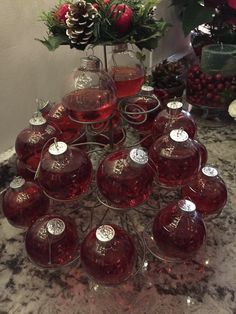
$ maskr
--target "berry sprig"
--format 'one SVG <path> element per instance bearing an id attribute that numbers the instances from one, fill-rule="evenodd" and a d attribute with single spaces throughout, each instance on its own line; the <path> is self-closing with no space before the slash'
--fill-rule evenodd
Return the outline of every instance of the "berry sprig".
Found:
<path id="1" fill-rule="evenodd" d="M 212 107 L 217 107 L 219 108 L 228 106 L 232 100 L 236 99 L 236 77 L 224 77 L 219 73 L 213 74 L 215 75 L 206 74 L 201 71 L 200 66 L 196 65 L 191 68 L 188 73 L 187 88 L 187 98 L 190 103 L 197 105 Z"/>

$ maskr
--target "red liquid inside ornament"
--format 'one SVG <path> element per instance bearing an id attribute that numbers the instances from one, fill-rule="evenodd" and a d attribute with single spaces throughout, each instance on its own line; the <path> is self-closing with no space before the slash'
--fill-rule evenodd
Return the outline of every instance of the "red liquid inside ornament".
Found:
<path id="1" fill-rule="evenodd" d="M 227 199 L 227 190 L 224 181 L 219 177 L 216 169 L 210 166 L 206 166 L 201 170 L 196 178 L 187 186 L 182 189 L 182 195 L 186 198 L 192 200 L 196 204 L 198 213 L 205 217 L 210 216 L 216 216 L 221 213 L 222 210 L 226 203 Z"/>
<path id="2" fill-rule="evenodd" d="M 23 228 L 29 227 L 34 221 L 49 211 L 49 199 L 45 196 L 43 192 L 38 185 L 32 182 L 26 182 L 22 177 L 16 177 L 10 184 L 10 186 L 5 193 L 3 199 L 3 212 L 10 224 L 16 227 Z"/>
<path id="3" fill-rule="evenodd" d="M 152 130 L 154 139 L 158 139 L 159 138 L 163 135 L 170 133 L 171 130 L 176 129 L 181 129 L 185 130 L 188 134 L 190 138 L 194 138 L 197 130 L 197 127 L 195 122 L 191 116 L 190 113 L 183 110 L 180 102 L 179 102 L 174 101 L 167 104 L 167 108 L 158 113 L 154 121 Z"/>
<path id="4" fill-rule="evenodd" d="M 45 119 L 39 116 L 31 119 L 30 122 L 30 127 L 25 129 L 19 133 L 16 139 L 15 146 L 16 153 L 18 157 L 29 169 L 29 170 L 36 171 L 41 157 L 41 152 L 47 142 L 51 139 L 58 136 L 60 132 L 54 128 L 54 127 L 47 123 Z"/>
<path id="5" fill-rule="evenodd" d="M 22 177 L 26 180 L 30 181 L 34 181 L 35 174 L 36 172 L 31 170 L 21 161 L 17 158 L 16 163 L 16 165 L 17 175 Z"/>
<path id="6" fill-rule="evenodd" d="M 140 89 L 144 82 L 144 75 L 142 70 L 138 68 L 128 67 L 112 67 L 111 71 L 111 75 L 114 79 L 117 90 L 117 97 L 120 98 L 131 96 L 135 95 Z"/>
<path id="7" fill-rule="evenodd" d="M 154 221 L 153 226 L 153 235 L 157 245 L 162 254 L 162 258 L 171 258 L 184 259 L 194 256 L 201 247 L 203 245 L 206 234 L 205 226 L 201 218 L 197 213 L 195 204 L 187 200 L 180 200 L 177 204 L 173 204 L 169 205 L 161 210 L 157 215 Z"/>
<path id="8" fill-rule="evenodd" d="M 125 208 L 134 207 L 144 202 L 150 195 L 152 191 L 152 185 L 154 177 L 154 174 L 148 162 L 147 154 L 141 149 L 133 149 L 130 151 L 123 150 L 114 152 L 105 157 L 99 166 L 97 173 L 97 185 L 101 194 L 116 207 L 121 208 Z"/>
<path id="9" fill-rule="evenodd" d="M 204 145 L 200 142 L 196 140 L 194 140 L 195 143 L 199 150 L 201 159 L 201 167 L 205 166 L 206 162 L 207 164 L 208 157 L 208 153 L 206 148 L 205 145 Z"/>
<path id="10" fill-rule="evenodd" d="M 40 218 L 28 229 L 25 240 L 25 245 L 27 253 L 31 261 L 37 265 L 41 267 L 50 268 L 54 268 L 65 265 L 71 262 L 78 257 L 79 253 L 79 243 L 76 225 L 72 220 L 67 217 L 60 216 L 56 215 L 47 215 Z"/>
<path id="11" fill-rule="evenodd" d="M 111 143 L 112 142 L 117 145 L 121 144 L 125 141 L 126 137 L 126 133 L 124 128 L 122 127 L 121 122 L 120 115 L 118 111 L 116 111 L 113 117 L 110 119 L 102 123 L 91 124 L 88 130 L 88 133 L 92 135 L 93 139 L 93 141 L 104 144 L 106 145 Z"/>
<path id="12" fill-rule="evenodd" d="M 59 140 L 63 141 L 66 143 L 71 143 L 75 141 L 82 136 L 83 132 L 82 126 L 77 123 L 72 121 L 69 117 L 68 115 L 68 111 L 66 109 L 63 105 L 59 103 L 60 104 L 55 104 L 51 109 L 49 113 L 47 118 L 49 122 L 54 123 L 62 132 L 63 133 L 59 136 Z"/>
<path id="13" fill-rule="evenodd" d="M 183 186 L 189 183 L 199 171 L 201 161 L 200 156 L 199 150 L 193 140 L 189 139 L 187 133 L 181 130 L 173 130 L 169 135 L 165 135 L 155 141 L 151 147 L 149 151 L 149 156 L 156 166 L 159 176 L 159 182 L 161 186 L 166 187 L 172 187 Z"/>
<path id="14" fill-rule="evenodd" d="M 48 152 L 47 151 L 41 160 L 38 175 L 38 181 L 49 197 L 60 200 L 74 200 L 87 191 L 91 183 L 92 177 L 92 165 L 90 159 L 84 151 L 74 147 L 67 148 L 66 144 L 62 142 L 60 142 L 51 145 Z"/>
<path id="15" fill-rule="evenodd" d="M 133 128 L 141 132 L 145 132 L 151 129 L 155 118 L 160 108 L 160 103 L 156 97 L 148 95 L 147 96 L 143 95 L 143 90 L 137 96 L 124 98 L 120 103 L 120 111 L 123 116 Z"/>
<path id="16" fill-rule="evenodd" d="M 107 90 L 103 90 L 96 88 L 84 88 L 86 89 L 77 90 L 67 95 L 63 98 L 63 103 L 68 110 L 70 117 L 74 120 L 81 122 L 97 122 L 105 120 L 111 116 L 116 106 L 114 101 L 111 96 Z"/>
<path id="17" fill-rule="evenodd" d="M 136 260 L 136 250 L 133 242 L 130 236 L 123 230 L 117 226 L 112 224 L 113 225 L 103 225 L 98 228 L 93 229 L 85 238 L 81 246 L 81 254 L 80 254 L 82 265 L 85 270 L 97 283 L 105 285 L 118 285 L 125 281 L 133 272 Z"/>

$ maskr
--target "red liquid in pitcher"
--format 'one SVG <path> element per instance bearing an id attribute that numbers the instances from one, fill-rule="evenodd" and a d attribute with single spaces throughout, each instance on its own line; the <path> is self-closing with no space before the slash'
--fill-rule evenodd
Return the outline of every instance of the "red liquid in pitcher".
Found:
<path id="1" fill-rule="evenodd" d="M 98 122 L 107 119 L 112 114 L 115 109 L 115 103 L 116 105 L 115 99 L 113 99 L 108 90 L 103 90 L 92 88 L 90 89 L 88 88 L 86 89 L 77 90 L 65 96 L 63 100 L 63 103 L 67 109 L 68 108 L 71 118 L 79 122 Z"/>
<path id="2" fill-rule="evenodd" d="M 111 75 L 114 79 L 117 90 L 117 97 L 120 98 L 131 96 L 135 95 L 140 89 L 143 84 L 144 80 L 144 76 L 143 72 L 139 69 L 138 68 L 126 67 L 113 67 L 111 73 Z"/>

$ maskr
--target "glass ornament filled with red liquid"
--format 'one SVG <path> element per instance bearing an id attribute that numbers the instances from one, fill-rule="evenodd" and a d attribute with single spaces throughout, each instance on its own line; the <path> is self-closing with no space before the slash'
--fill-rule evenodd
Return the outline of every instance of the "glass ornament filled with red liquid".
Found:
<path id="1" fill-rule="evenodd" d="M 224 207 L 227 201 L 227 191 L 226 186 L 222 178 L 218 175 L 218 171 L 213 167 L 209 166 L 204 166 L 201 170 L 191 183 L 182 189 L 182 193 L 183 197 L 192 200 L 196 204 L 198 213 L 205 217 L 209 217 L 213 218 L 219 215 Z"/>
<path id="2" fill-rule="evenodd" d="M 76 147 L 68 147 L 66 143 L 62 142 L 54 142 L 43 155 L 37 173 L 37 179 L 40 185 L 48 196 L 57 200 L 75 200 L 89 189 L 92 178 L 92 164 L 86 152 Z"/>
<path id="3" fill-rule="evenodd" d="M 49 208 L 49 199 L 45 195 L 42 190 L 37 184 L 33 182 L 29 182 L 25 181 L 22 177 L 15 177 L 11 182 L 9 187 L 4 194 L 3 199 L 2 205 L 4 214 L 10 224 L 16 227 L 22 228 L 26 228 L 30 226 L 34 221 L 48 212 Z"/>
<path id="4" fill-rule="evenodd" d="M 204 167 L 206 165 L 208 158 L 208 153 L 205 145 L 198 140 L 194 140 L 194 142 L 196 145 L 198 147 L 201 159 L 201 167 Z"/>
<path id="5" fill-rule="evenodd" d="M 45 215 L 37 220 L 28 230 L 25 239 L 25 246 L 27 254 L 29 258 L 32 262 L 38 266 L 45 268 L 55 268 L 67 265 L 77 259 L 79 255 L 79 251 L 80 247 L 76 224 L 70 218 L 62 216 L 56 215 Z"/>
<path id="6" fill-rule="evenodd" d="M 137 58 L 136 55 L 132 50 L 128 50 L 128 44 L 120 44 L 113 47 L 113 49 L 108 71 L 115 82 L 117 90 L 117 97 L 121 98 L 135 95 L 140 89 L 144 82 L 144 75 L 145 75 L 143 66 Z"/>
<path id="7" fill-rule="evenodd" d="M 84 140 L 84 133 L 85 133 L 84 129 L 82 125 L 73 121 L 69 118 L 68 111 L 62 103 L 52 103 L 48 101 L 46 102 L 41 102 L 38 107 L 44 118 L 52 124 L 57 126 L 57 128 L 61 130 L 61 133 L 59 137 L 58 135 L 58 139 L 67 143 L 68 144 L 79 141 L 80 139 Z"/>
<path id="8" fill-rule="evenodd" d="M 153 236 L 156 243 L 159 257 L 163 259 L 187 259 L 193 257 L 203 245 L 206 235 L 206 231 L 204 223 L 200 215 L 197 213 L 195 204 L 189 200 L 183 199 L 176 203 L 168 205 L 168 206 L 160 210 L 156 216 L 153 225 Z"/>
<path id="9" fill-rule="evenodd" d="M 160 138 L 156 140 L 149 150 L 149 154 L 150 158 L 156 166 L 158 172 L 158 176 L 159 184 L 164 187 L 179 187 L 183 186 L 187 184 L 195 177 L 199 170 L 201 161 L 199 148 L 194 141 L 189 138 L 188 133 L 181 129 L 177 129 L 171 131 L 169 135 L 165 135 Z"/>
<path id="10" fill-rule="evenodd" d="M 71 91 L 63 97 L 63 104 L 67 109 L 72 120 L 83 123 L 92 123 L 106 120 L 110 116 L 111 116 L 116 107 L 116 89 L 114 81 L 109 75 L 109 74 L 102 70 L 101 60 L 94 56 L 90 56 L 86 58 L 81 58 L 81 62 L 80 66 L 74 74 L 73 85 L 73 90 Z"/>
<path id="11" fill-rule="evenodd" d="M 153 87 L 149 86 L 143 85 L 140 92 L 134 96 L 124 98 L 120 101 L 119 105 L 119 109 L 122 115 L 127 122 L 135 129 L 140 132 L 145 132 L 152 129 L 153 122 L 157 114 L 160 110 L 160 102 L 154 94 L 153 91 L 154 91 Z"/>
<path id="12" fill-rule="evenodd" d="M 109 119 L 102 123 L 96 123 L 92 124 L 87 127 L 87 134 L 92 136 L 92 141 L 103 144 L 107 145 L 112 143 L 116 145 L 120 145 L 123 144 L 126 138 L 126 132 L 124 126 L 122 126 L 122 123 L 119 111 L 116 110 L 113 114 Z"/>
<path id="13" fill-rule="evenodd" d="M 98 168 L 97 173 L 97 185 L 99 191 L 105 199 L 111 202 L 112 206 L 125 209 L 138 206 L 144 202 L 151 195 L 154 177 L 154 173 L 149 163 L 147 153 L 141 148 L 135 148 L 130 150 L 120 150 L 111 153 L 103 159 Z"/>
<path id="14" fill-rule="evenodd" d="M 25 180 L 30 181 L 34 181 L 35 175 L 36 172 L 28 168 L 27 165 L 18 158 L 16 158 L 16 170 L 17 176 L 20 176 L 24 178 Z"/>
<path id="15" fill-rule="evenodd" d="M 167 108 L 163 110 L 158 113 L 154 121 L 152 131 L 154 139 L 156 139 L 160 137 L 165 134 L 169 133 L 172 130 L 181 128 L 187 132 L 190 138 L 194 138 L 196 134 L 197 128 L 196 124 L 190 113 L 182 109 L 183 108 L 183 104 L 181 102 L 177 101 L 172 101 L 167 104 Z"/>
<path id="16" fill-rule="evenodd" d="M 122 283 L 126 280 L 133 274 L 136 262 L 137 255 L 135 246 L 133 240 L 125 231 L 112 223 L 111 225 L 102 225 L 90 231 L 81 244 L 81 248 L 80 255 L 82 266 L 88 275 L 97 283 L 104 285 L 117 285 Z"/>
<path id="17" fill-rule="evenodd" d="M 42 116 L 38 111 L 29 121 L 29 127 L 21 131 L 18 135 L 15 142 L 15 148 L 17 156 L 21 162 L 25 164 L 25 167 L 34 172 L 37 170 L 41 155 L 42 150 L 47 142 L 51 139 L 60 135 L 60 130 L 57 129 L 49 123 Z"/>

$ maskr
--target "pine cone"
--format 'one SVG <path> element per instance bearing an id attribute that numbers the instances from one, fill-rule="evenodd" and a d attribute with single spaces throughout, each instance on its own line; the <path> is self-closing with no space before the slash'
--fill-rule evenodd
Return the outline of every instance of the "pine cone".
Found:
<path id="1" fill-rule="evenodd" d="M 84 48 L 89 42 L 92 36 L 94 27 L 94 22 L 98 12 L 91 3 L 87 3 L 85 0 L 80 0 L 74 4 L 69 4 L 69 10 L 66 16 L 66 20 L 67 28 L 66 33 L 70 40 L 72 47 L 79 48 Z"/>

